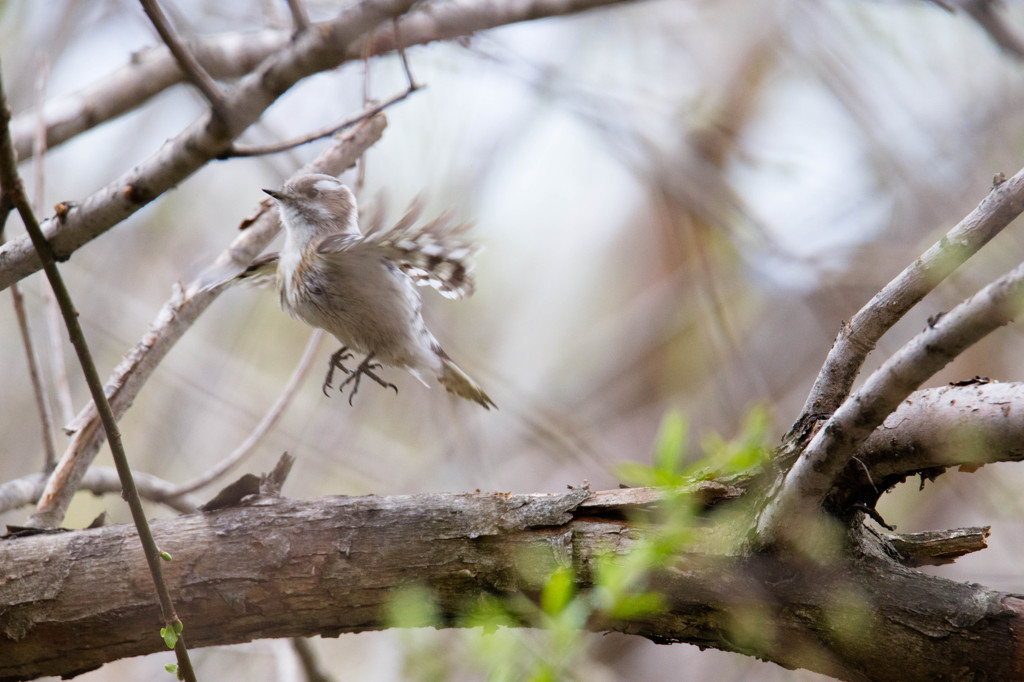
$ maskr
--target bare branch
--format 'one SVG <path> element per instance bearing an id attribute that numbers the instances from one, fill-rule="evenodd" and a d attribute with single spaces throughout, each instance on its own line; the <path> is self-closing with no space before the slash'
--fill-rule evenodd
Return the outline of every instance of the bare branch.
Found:
<path id="1" fill-rule="evenodd" d="M 426 4 L 403 16 L 401 22 L 401 41 L 406 46 L 419 45 L 471 35 L 476 32 L 499 26 L 542 18 L 568 15 L 617 4 L 633 4 L 639 0 L 506 0 L 502 2 L 448 3 L 436 6 Z M 382 26 L 353 43 L 347 48 L 346 59 L 356 60 L 395 51 L 399 42 L 393 27 L 389 30 Z"/>
<path id="2" fill-rule="evenodd" d="M 1024 59 L 1024 43 L 1021 39 L 1010 27 L 1005 18 L 996 12 L 996 5 L 1003 5 L 993 0 L 957 0 L 957 4 L 986 32 L 993 41 L 997 45 L 1010 55 L 1019 60 Z"/>
<path id="3" fill-rule="evenodd" d="M 420 85 L 415 88 L 411 87 L 398 95 L 394 96 L 383 102 L 366 108 L 358 114 L 348 118 L 340 123 L 302 137 L 274 144 L 255 146 L 234 145 L 220 158 L 243 157 L 249 157 L 279 153 L 334 135 L 382 112 L 391 106 L 408 98 Z"/>
<path id="4" fill-rule="evenodd" d="M 914 567 L 928 565 L 942 565 L 952 563 L 961 556 L 988 548 L 987 539 L 990 534 L 990 526 L 954 529 L 950 530 L 888 535 L 884 536 L 902 556 L 904 565 Z"/>
<path id="5" fill-rule="evenodd" d="M 158 313 L 148 332 L 115 369 L 104 387 L 118 420 L 132 403 L 147 380 L 170 350 L 218 295 L 217 290 L 207 290 L 195 283 L 183 292 L 179 287 Z M 95 457 L 104 439 L 95 408 L 91 402 L 69 426 L 73 436 L 39 501 L 38 513 L 60 520 L 89 465 Z M 244 229 L 234 241 L 216 260 L 213 269 L 233 274 L 241 271 L 262 251 L 279 231 L 277 212 L 269 209 L 269 201 L 260 205 L 256 213 L 243 223 Z M 382 135 L 386 122 L 382 115 L 365 122 L 342 137 L 339 142 L 326 149 L 314 162 L 299 172 L 324 172 L 337 175 L 352 165 L 364 149 L 376 142 Z"/>
<path id="6" fill-rule="evenodd" d="M 60 307 L 71 342 L 77 353 L 86 381 L 97 407 L 111 450 L 122 486 L 124 498 L 128 504 L 159 600 L 161 614 L 166 627 L 181 626 L 162 573 L 160 552 L 153 539 L 120 437 L 115 418 L 106 397 L 86 340 L 77 318 L 78 314 L 56 266 L 52 249 L 37 223 L 19 176 L 9 129 L 10 113 L 0 78 L 0 185 L 17 209 Z M 184 639 L 179 638 L 174 648 L 177 657 L 179 672 L 187 682 L 196 682 Z"/>
<path id="7" fill-rule="evenodd" d="M 206 646 L 267 638 L 363 631 L 388 627 L 383 617 L 392 587 L 409 584 L 409 556 L 416 556 L 416 579 L 436 595 L 443 625 L 452 623 L 480 595 L 534 593 L 556 567 L 571 567 L 579 590 L 592 586 L 596 557 L 628 554 L 642 530 L 623 520 L 633 508 L 622 504 L 599 516 L 579 506 L 588 491 L 574 490 L 564 495 L 516 495 L 493 493 L 383 497 L 329 497 L 316 500 L 260 499 L 257 504 L 153 522 L 157 539 L 172 555 L 190 557 L 167 564 L 170 584 L 187 590 L 191 598 L 181 604 L 193 645 Z M 652 574 L 648 588 L 664 596 L 665 611 L 624 621 L 594 618 L 587 627 L 648 637 L 663 643 L 682 641 L 762 657 L 788 667 L 805 667 L 843 679 L 907 681 L 949 679 L 948 671 L 986 668 L 992 679 L 1019 679 L 1016 633 L 1024 623 L 1024 609 L 1007 594 L 919 573 L 874 557 L 822 565 L 767 556 L 739 558 L 721 549 L 707 552 L 682 551 L 669 569 Z M 158 651 L 162 644 L 137 636 L 154 608 L 140 582 L 141 556 L 131 551 L 131 528 L 113 526 L 94 530 L 23 538 L 0 543 L 0 564 L 12 579 L 0 582 L 0 603 L 5 604 L 5 629 L 0 632 L 0 678 L 24 678 L 31 674 L 69 674 L 113 659 Z M 748 614 L 761 613 L 771 637 L 740 637 L 756 619 L 737 631 L 737 608 Z M 836 642 L 838 622 L 850 619 L 853 604 L 860 619 L 856 637 L 846 637 L 830 652 L 822 642 Z M 892 666 L 892 650 L 906 654 L 897 671 Z M 871 628 L 872 638 L 860 637 L 862 626 Z"/>
<path id="8" fill-rule="evenodd" d="M 39 286 L 43 302 L 43 313 L 46 322 L 51 378 L 60 412 L 61 423 L 66 423 L 74 417 L 74 411 L 67 371 L 63 353 L 60 313 L 58 305 L 46 283 L 41 280 Z M 44 184 L 45 180 L 43 160 L 46 152 L 46 125 L 42 113 L 44 109 L 46 91 L 49 78 L 49 66 L 44 55 L 41 59 L 40 71 L 36 92 L 36 111 L 40 113 L 37 118 L 33 143 L 33 191 L 32 206 L 37 215 L 41 215 L 43 211 Z M 56 461 L 47 466 L 48 471 Z"/>
<path id="9" fill-rule="evenodd" d="M 132 110 L 160 92 L 182 81 L 183 73 L 168 50 L 153 47 L 134 56 L 130 64 L 76 93 L 48 104 L 43 114 L 46 121 L 48 146 L 52 148 L 83 132 Z M 510 0 L 501 8 L 489 3 L 432 6 L 415 10 L 403 20 L 401 42 L 407 46 L 449 39 L 505 24 L 573 13 L 615 4 L 625 4 L 637 0 L 547 0 L 543 2 L 528 0 Z M 199 63 L 214 78 L 235 78 L 244 76 L 269 56 L 286 48 L 292 38 L 286 31 L 263 31 L 201 37 L 187 44 Z M 12 125 L 17 156 L 20 161 L 31 155 L 35 113 L 30 111 L 16 118 Z M 377 30 L 372 42 L 373 56 L 395 50 L 394 34 Z M 344 61 L 363 59 L 362 47 L 371 45 L 363 40 L 345 53 Z"/>
<path id="10" fill-rule="evenodd" d="M 996 184 L 979 206 L 881 290 L 841 330 L 810 392 L 800 416 L 787 438 L 794 438 L 809 433 L 815 422 L 831 416 L 848 395 L 864 361 L 884 333 L 888 330 L 940 283 L 1024 211 L 1024 169 L 1011 178 Z"/>
<path id="11" fill-rule="evenodd" d="M 828 497 L 827 507 L 841 509 L 856 500 L 872 505 L 883 492 L 912 475 L 936 476 L 948 468 L 957 467 L 969 471 L 988 463 L 1024 460 L 1024 412 L 1014 407 L 1024 401 L 1024 384 L 991 382 L 959 386 L 948 386 L 915 391 L 877 428 L 858 450 L 856 456 L 837 479 Z"/>
<path id="12" fill-rule="evenodd" d="M 21 114 L 12 121 L 12 136 L 19 161 L 31 157 L 37 118 L 41 116 L 45 124 L 47 148 L 54 148 L 79 134 L 131 111 L 166 89 L 182 82 L 183 73 L 175 59 L 165 47 L 153 47 L 135 54 L 128 64 L 77 92 L 47 103 L 41 113 L 38 109 Z M 240 77 L 250 72 L 271 54 L 284 48 L 290 42 L 288 33 L 280 31 L 260 31 L 201 37 L 188 43 L 189 50 L 212 77 L 223 79 Z"/>
<path id="13" fill-rule="evenodd" d="M 320 666 L 315 652 L 307 639 L 298 637 L 291 640 L 293 650 L 299 661 L 307 682 L 333 682 L 333 678 L 328 675 Z"/>
<path id="14" fill-rule="evenodd" d="M 182 513 L 195 513 L 201 501 L 191 495 L 172 495 L 175 486 L 169 482 L 150 474 L 134 472 L 135 481 L 140 494 L 144 499 L 161 504 Z M 49 476 L 44 473 L 36 473 L 0 484 L 0 513 L 35 504 L 41 496 Z M 122 487 L 115 468 L 109 467 L 94 467 L 89 468 L 81 482 L 80 489 L 98 495 L 121 492 Z"/>
<path id="15" fill-rule="evenodd" d="M 396 47 L 402 63 L 403 69 L 408 81 L 408 90 L 415 91 L 418 87 L 412 74 L 410 66 L 405 50 L 406 44 L 400 32 L 400 17 L 394 17 L 392 21 L 392 26 L 395 38 Z"/>
<path id="16" fill-rule="evenodd" d="M 293 31 L 296 34 L 307 28 L 310 24 L 309 18 L 302 0 L 286 0 L 292 17 Z"/>
<path id="17" fill-rule="evenodd" d="M 267 107 L 298 81 L 314 73 L 334 67 L 343 61 L 346 47 L 379 22 L 406 11 L 415 0 L 373 0 L 356 4 L 342 11 L 337 19 L 317 25 L 317 31 L 305 31 L 286 47 L 268 57 L 260 67 L 241 81 L 225 98 L 222 116 L 205 115 L 147 159 L 79 204 L 71 204 L 57 216 L 45 222 L 44 231 L 58 259 L 67 258 L 75 249 L 111 228 L 227 150 L 234 139 L 260 117 Z M 28 239 L 22 238 L 0 247 L 0 289 L 38 269 L 39 261 Z"/>
<path id="18" fill-rule="evenodd" d="M 74 407 L 62 343 L 63 336 L 61 332 L 59 308 L 48 287 L 41 286 L 44 312 L 47 328 L 48 350 L 51 378 L 60 412 L 59 418 L 61 423 L 67 424 L 74 416 Z"/>
<path id="19" fill-rule="evenodd" d="M 52 469 L 56 461 L 56 449 L 53 432 L 53 419 L 42 382 L 39 362 L 24 306 L 24 299 L 20 291 L 19 285 L 11 285 L 12 300 L 26 356 L 31 385 L 41 423 L 44 452 L 44 461 L 43 470 L 48 472 Z"/>
<path id="20" fill-rule="evenodd" d="M 190 82 L 198 88 L 210 105 L 216 115 L 224 118 L 227 113 L 224 109 L 223 95 L 218 86 L 183 42 L 179 39 L 170 22 L 155 0 L 140 0 L 140 3 L 160 37 L 176 60 Z"/>
<path id="21" fill-rule="evenodd" d="M 1024 309 L 1024 263 L 960 304 L 904 346 L 867 379 L 863 387 L 848 398 L 814 437 L 786 475 L 779 491 L 765 506 L 757 525 L 760 540 L 769 545 L 788 540 L 783 534 L 803 532 L 800 521 L 813 518 L 820 509 L 820 505 L 851 457 L 872 432 L 922 383 L 966 349 L 991 332 L 1015 319 Z"/>

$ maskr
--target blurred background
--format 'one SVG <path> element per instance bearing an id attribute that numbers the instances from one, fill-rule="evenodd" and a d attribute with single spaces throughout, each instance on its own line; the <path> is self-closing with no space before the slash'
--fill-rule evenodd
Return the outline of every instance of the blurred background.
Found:
<path id="1" fill-rule="evenodd" d="M 659 421 L 670 408 L 687 414 L 695 442 L 708 431 L 732 437 L 755 404 L 769 407 L 778 439 L 796 416 L 841 323 L 984 197 L 996 172 L 1014 173 L 1024 165 L 1024 65 L 967 16 L 928 2 L 657 0 L 512 26 L 407 51 L 414 75 L 426 88 L 389 110 L 385 136 L 366 156 L 360 201 L 382 201 L 394 219 L 420 194 L 430 216 L 452 208 L 486 249 L 477 259 L 477 293 L 468 301 L 450 302 L 424 290 L 426 320 L 449 354 L 482 384 L 501 409 L 489 413 L 389 369 L 399 395 L 366 383 L 354 403 L 319 392 L 333 340 L 323 342 L 313 367 L 281 422 L 241 469 L 268 471 L 284 450 L 298 457 L 284 493 L 293 497 L 463 491 L 555 492 L 588 480 L 593 489 L 616 488 L 615 463 L 649 458 Z M 206 470 L 243 440 L 280 394 L 311 332 L 279 310 L 275 294 L 241 288 L 224 293 L 164 361 L 120 424 L 134 468 L 180 483 Z M 263 194 L 324 148 L 324 141 L 281 155 L 214 163 L 78 252 L 62 267 L 103 377 L 140 338 L 177 283 L 189 283 L 227 246 Z M 32 110 L 44 70 L 46 99 L 66 96 L 114 71 L 158 38 L 139 6 L 127 0 L 80 2 L 0 2 L 0 57 L 14 115 Z M 992 524 L 991 548 L 936 572 L 1006 590 L 1024 590 L 1018 564 L 1024 535 L 1021 466 L 990 465 L 971 475 L 950 474 L 918 491 L 916 480 L 885 497 L 880 511 L 903 531 Z M 46 153 L 41 206 L 84 198 L 152 153 L 203 113 L 204 103 L 192 89 L 179 85 L 133 112 Z M 824 680 L 731 654 L 608 635 L 593 638 L 585 680 L 701 679 Z M 400 60 L 390 56 L 309 78 L 284 96 L 241 141 L 273 142 L 330 124 L 361 109 L 366 79 L 372 96 L 381 100 L 405 88 Z M 0 415 L 0 481 L 34 473 L 42 464 L 39 426 L 12 305 L 0 304 L 0 367 L 5 397 Z M 871 370 L 941 312 L 1022 260 L 1024 237 L 1015 224 L 944 284 L 886 336 L 867 364 Z M 337 679 L 407 680 L 408 633 L 384 632 L 312 642 Z M 162 1 L 182 33 L 196 35 L 288 26 L 285 2 Z M 286 642 L 195 650 L 201 678 L 287 679 L 294 661 Z M 929 385 L 981 375 L 1004 381 L 1024 380 L 1020 327 L 1010 327 L 977 344 Z M 115 523 L 130 520 L 119 497 L 78 494 L 64 525 L 80 528 L 105 509 Z M 167 656 L 117 662 L 78 680 L 157 677 Z M 22 283 L 32 327 L 45 348 L 44 279 L 39 273 Z M 64 344 L 76 412 L 88 398 L 71 348 Z M 1024 8 L 1012 2 L 999 15 L 1024 35 Z M 338 3 L 307 1 L 313 19 L 334 16 Z M 0 514 L 2 523 L 23 523 L 30 509 Z M 452 679 L 476 679 L 480 673 L 454 667 Z M 422 633 L 452 643 L 464 633 Z M 175 512 L 150 505 L 154 518 Z M 7 238 L 22 234 L 12 218 Z M 96 464 L 112 463 L 105 446 Z"/>

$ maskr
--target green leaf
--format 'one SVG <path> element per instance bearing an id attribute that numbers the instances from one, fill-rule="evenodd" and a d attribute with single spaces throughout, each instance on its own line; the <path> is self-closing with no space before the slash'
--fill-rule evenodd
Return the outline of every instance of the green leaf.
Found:
<path id="1" fill-rule="evenodd" d="M 657 473 L 655 469 L 648 465 L 632 461 L 624 461 L 615 465 L 615 476 L 621 481 L 631 486 L 640 487 L 651 487 L 657 485 Z"/>
<path id="2" fill-rule="evenodd" d="M 180 621 L 175 621 L 168 626 L 160 629 L 160 634 L 169 649 L 173 649 L 174 648 L 183 629 L 183 623 Z"/>
<path id="3" fill-rule="evenodd" d="M 732 474 L 746 471 L 762 464 L 770 455 L 770 449 L 764 446 L 772 423 L 765 407 L 758 406 L 749 411 L 740 434 L 731 441 L 726 441 L 716 434 L 709 434 L 702 439 L 702 448 L 711 466 L 699 477 L 707 478 L 725 474 Z"/>
<path id="4" fill-rule="evenodd" d="M 427 627 L 437 627 L 442 621 L 440 609 L 432 593 L 426 588 L 419 586 L 407 585 L 399 588 L 392 592 L 386 605 L 385 618 L 390 626 L 402 628 Z"/>
<path id="5" fill-rule="evenodd" d="M 167 672 L 176 675 L 178 671 L 178 667 L 177 664 L 170 663 L 172 664 L 167 664 L 163 667 Z"/>
<path id="6" fill-rule="evenodd" d="M 575 584 L 571 571 L 565 568 L 559 568 L 553 572 L 543 587 L 541 594 L 541 606 L 544 612 L 553 616 L 562 613 L 575 597 Z"/>
<path id="7" fill-rule="evenodd" d="M 167 551 L 163 551 L 159 554 L 164 561 L 171 562 L 173 559 L 170 553 L 166 552 Z"/>
<path id="8" fill-rule="evenodd" d="M 677 410 L 671 410 L 663 416 L 654 449 L 653 462 L 655 468 L 669 474 L 680 474 L 682 461 L 685 455 L 688 435 L 688 423 L 685 416 Z"/>
<path id="9" fill-rule="evenodd" d="M 621 599 L 613 606 L 608 615 L 613 618 L 623 620 L 636 619 L 664 612 L 667 607 L 665 597 L 659 593 L 649 592 L 629 595 Z"/>

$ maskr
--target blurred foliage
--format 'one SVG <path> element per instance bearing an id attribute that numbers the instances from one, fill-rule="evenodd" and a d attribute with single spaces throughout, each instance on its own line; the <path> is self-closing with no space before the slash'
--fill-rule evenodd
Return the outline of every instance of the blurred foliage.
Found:
<path id="1" fill-rule="evenodd" d="M 725 474 L 740 473 L 763 462 L 769 450 L 764 446 L 769 422 L 765 408 L 751 409 L 741 433 L 731 441 L 712 434 L 702 440 L 703 457 L 687 463 L 688 427 L 686 418 L 677 410 L 665 414 L 652 451 L 652 464 L 625 463 L 618 469 L 631 484 L 661 486 L 664 495 L 654 514 L 639 514 L 631 521 L 639 532 L 626 550 L 602 554 L 591 560 L 591 587 L 580 589 L 581 578 L 571 566 L 557 566 L 541 579 L 539 594 L 483 595 L 455 619 L 456 626 L 471 629 L 461 633 L 455 646 L 466 653 L 474 668 L 490 682 L 553 682 L 594 679 L 601 671 L 590 655 L 586 626 L 608 620 L 625 621 L 656 615 L 667 607 L 662 595 L 647 588 L 651 575 L 668 566 L 691 546 L 700 510 L 698 502 L 683 489 L 686 484 L 706 478 L 717 472 Z M 467 673 L 458 654 L 436 655 L 442 648 L 423 631 L 403 634 L 405 644 L 403 670 L 410 680 L 425 682 L 459 679 Z M 441 609 L 429 591 L 417 585 L 395 591 L 387 610 L 387 623 L 395 627 L 408 628 L 441 627 Z M 759 614 L 738 620 L 735 633 L 763 630 L 770 620 Z M 525 558 L 524 580 L 530 581 L 536 565 L 545 563 L 544 557 Z"/>

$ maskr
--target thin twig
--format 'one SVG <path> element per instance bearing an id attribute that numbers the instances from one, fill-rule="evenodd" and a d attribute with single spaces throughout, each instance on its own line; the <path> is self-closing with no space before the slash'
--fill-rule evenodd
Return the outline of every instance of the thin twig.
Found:
<path id="1" fill-rule="evenodd" d="M 18 286 L 11 286 L 12 298 L 26 354 L 31 382 L 41 421 L 44 451 L 44 472 L 50 472 L 56 463 L 56 447 L 54 436 L 52 411 L 44 390 L 40 368 L 39 356 L 36 351 L 24 305 L 24 299 Z M 45 126 L 37 126 L 36 149 L 33 166 L 33 209 L 39 212 L 44 177 L 42 160 L 44 156 L 45 138 Z M 44 100 L 48 71 L 45 54 L 41 61 L 36 90 L 36 105 L 38 109 Z M 48 288 L 40 282 L 42 291 L 47 292 Z M 0 235 L 0 244 L 4 239 Z"/>
<path id="2" fill-rule="evenodd" d="M 78 314 L 56 266 L 52 250 L 35 217 L 19 177 L 9 127 L 11 115 L 0 77 L 0 184 L 13 202 L 38 253 L 41 264 L 58 300 L 70 339 L 78 355 L 88 386 L 99 411 L 123 489 L 123 495 L 129 506 L 149 567 L 157 593 L 165 626 L 179 630 L 181 624 L 163 578 L 160 551 L 153 538 L 132 474 L 113 413 L 107 400 L 88 345 L 77 318 Z M 183 638 L 179 638 L 175 647 L 180 674 L 190 682 L 196 679 Z"/>
<path id="3" fill-rule="evenodd" d="M 24 299 L 18 285 L 12 285 L 11 290 L 13 304 L 25 352 L 29 375 L 40 419 L 42 432 L 44 452 L 44 462 L 43 471 L 50 472 L 56 463 L 56 448 L 53 433 L 53 417 L 45 393 L 42 381 L 38 356 L 35 349 L 29 324 L 24 307 Z"/>
<path id="4" fill-rule="evenodd" d="M 998 183 L 972 212 L 888 284 L 842 328 L 809 394 L 800 416 L 787 436 L 788 441 L 810 432 L 813 422 L 828 418 L 847 397 L 866 357 L 875 347 L 880 337 L 950 274 L 986 244 L 1024 210 L 1024 169 L 1011 178 Z"/>
<path id="5" fill-rule="evenodd" d="M 310 21 L 302 0 L 286 0 L 292 17 L 293 29 L 293 34 L 297 34 L 309 27 Z"/>
<path id="6" fill-rule="evenodd" d="M 201 501 L 192 495 L 176 496 L 170 495 L 175 487 L 172 483 L 147 473 L 133 472 L 138 490 L 142 498 L 168 507 L 184 514 L 196 512 Z M 35 473 L 20 478 L 0 483 L 0 513 L 37 503 L 44 490 L 48 477 L 46 473 Z M 112 467 L 94 466 L 89 468 L 81 482 L 79 489 L 97 495 L 121 492 L 122 488 L 116 469 Z"/>
<path id="7" fill-rule="evenodd" d="M 233 146 L 220 158 L 249 157 L 279 153 L 334 135 L 376 115 L 393 105 L 404 100 L 422 86 L 411 87 L 405 91 L 392 97 L 384 102 L 366 108 L 358 114 L 346 119 L 342 122 L 325 129 L 311 133 L 302 137 L 274 144 L 255 146 Z"/>
<path id="8" fill-rule="evenodd" d="M 266 434 L 275 426 L 294 397 L 309 371 L 323 336 L 323 330 L 317 329 L 312 333 L 302 356 L 280 396 L 249 435 L 233 452 L 214 467 L 195 479 L 172 489 L 169 493 L 170 497 L 183 495 L 194 491 L 211 483 L 249 457 Z"/>
<path id="9" fill-rule="evenodd" d="M 1014 31 L 1004 17 L 996 12 L 997 3 L 992 0 L 960 0 L 958 4 L 988 35 L 993 42 L 1017 60 L 1024 60 L 1024 42 Z"/>
<path id="10" fill-rule="evenodd" d="M 48 353 L 52 384 L 60 412 L 59 417 L 62 423 L 66 423 L 74 417 L 73 401 L 63 351 L 60 311 L 50 289 L 44 280 L 39 280 L 39 287 L 43 303 L 43 313 L 47 329 Z M 46 123 L 44 115 L 45 96 L 49 75 L 49 66 L 44 53 L 41 59 L 39 76 L 36 93 L 36 128 L 32 151 L 33 163 L 33 191 L 32 206 L 37 215 L 43 213 L 43 203 L 45 180 L 43 161 L 47 150 Z"/>
<path id="11" fill-rule="evenodd" d="M 74 418 L 74 407 L 62 341 L 60 314 L 59 307 L 48 287 L 41 287 L 43 294 L 43 309 L 47 330 L 47 338 L 49 342 L 49 350 L 47 354 L 49 358 L 51 377 L 58 405 L 60 422 L 66 424 Z"/>
<path id="12" fill-rule="evenodd" d="M 44 281 L 40 279 L 39 287 L 43 301 L 43 311 L 47 329 L 48 353 L 52 382 L 60 413 L 61 422 L 66 424 L 74 417 L 74 410 L 67 370 L 63 352 L 60 312 L 51 290 Z M 47 150 L 46 121 L 44 114 L 45 108 L 45 96 L 49 75 L 49 66 L 44 54 L 41 58 L 39 79 L 36 94 L 36 128 L 32 147 L 33 169 L 33 191 L 32 206 L 37 215 L 43 213 L 44 181 L 44 158 Z"/>
<path id="13" fill-rule="evenodd" d="M 412 74 L 405 50 L 405 45 L 400 32 L 400 17 L 395 16 L 392 20 L 393 24 L 393 30 L 395 38 L 395 44 L 403 66 L 404 72 L 407 78 L 409 91 L 415 91 L 418 87 Z"/>
<path id="14" fill-rule="evenodd" d="M 291 640 L 293 650 L 297 657 L 305 677 L 306 682 L 333 682 L 333 679 L 321 669 L 316 653 L 307 639 L 296 637 Z"/>
<path id="15" fill-rule="evenodd" d="M 187 78 L 199 89 L 210 105 L 215 115 L 223 121 L 227 119 L 223 94 L 215 82 L 177 35 L 168 19 L 155 0 L 140 0 L 141 5 L 161 38 L 177 61 Z"/>

